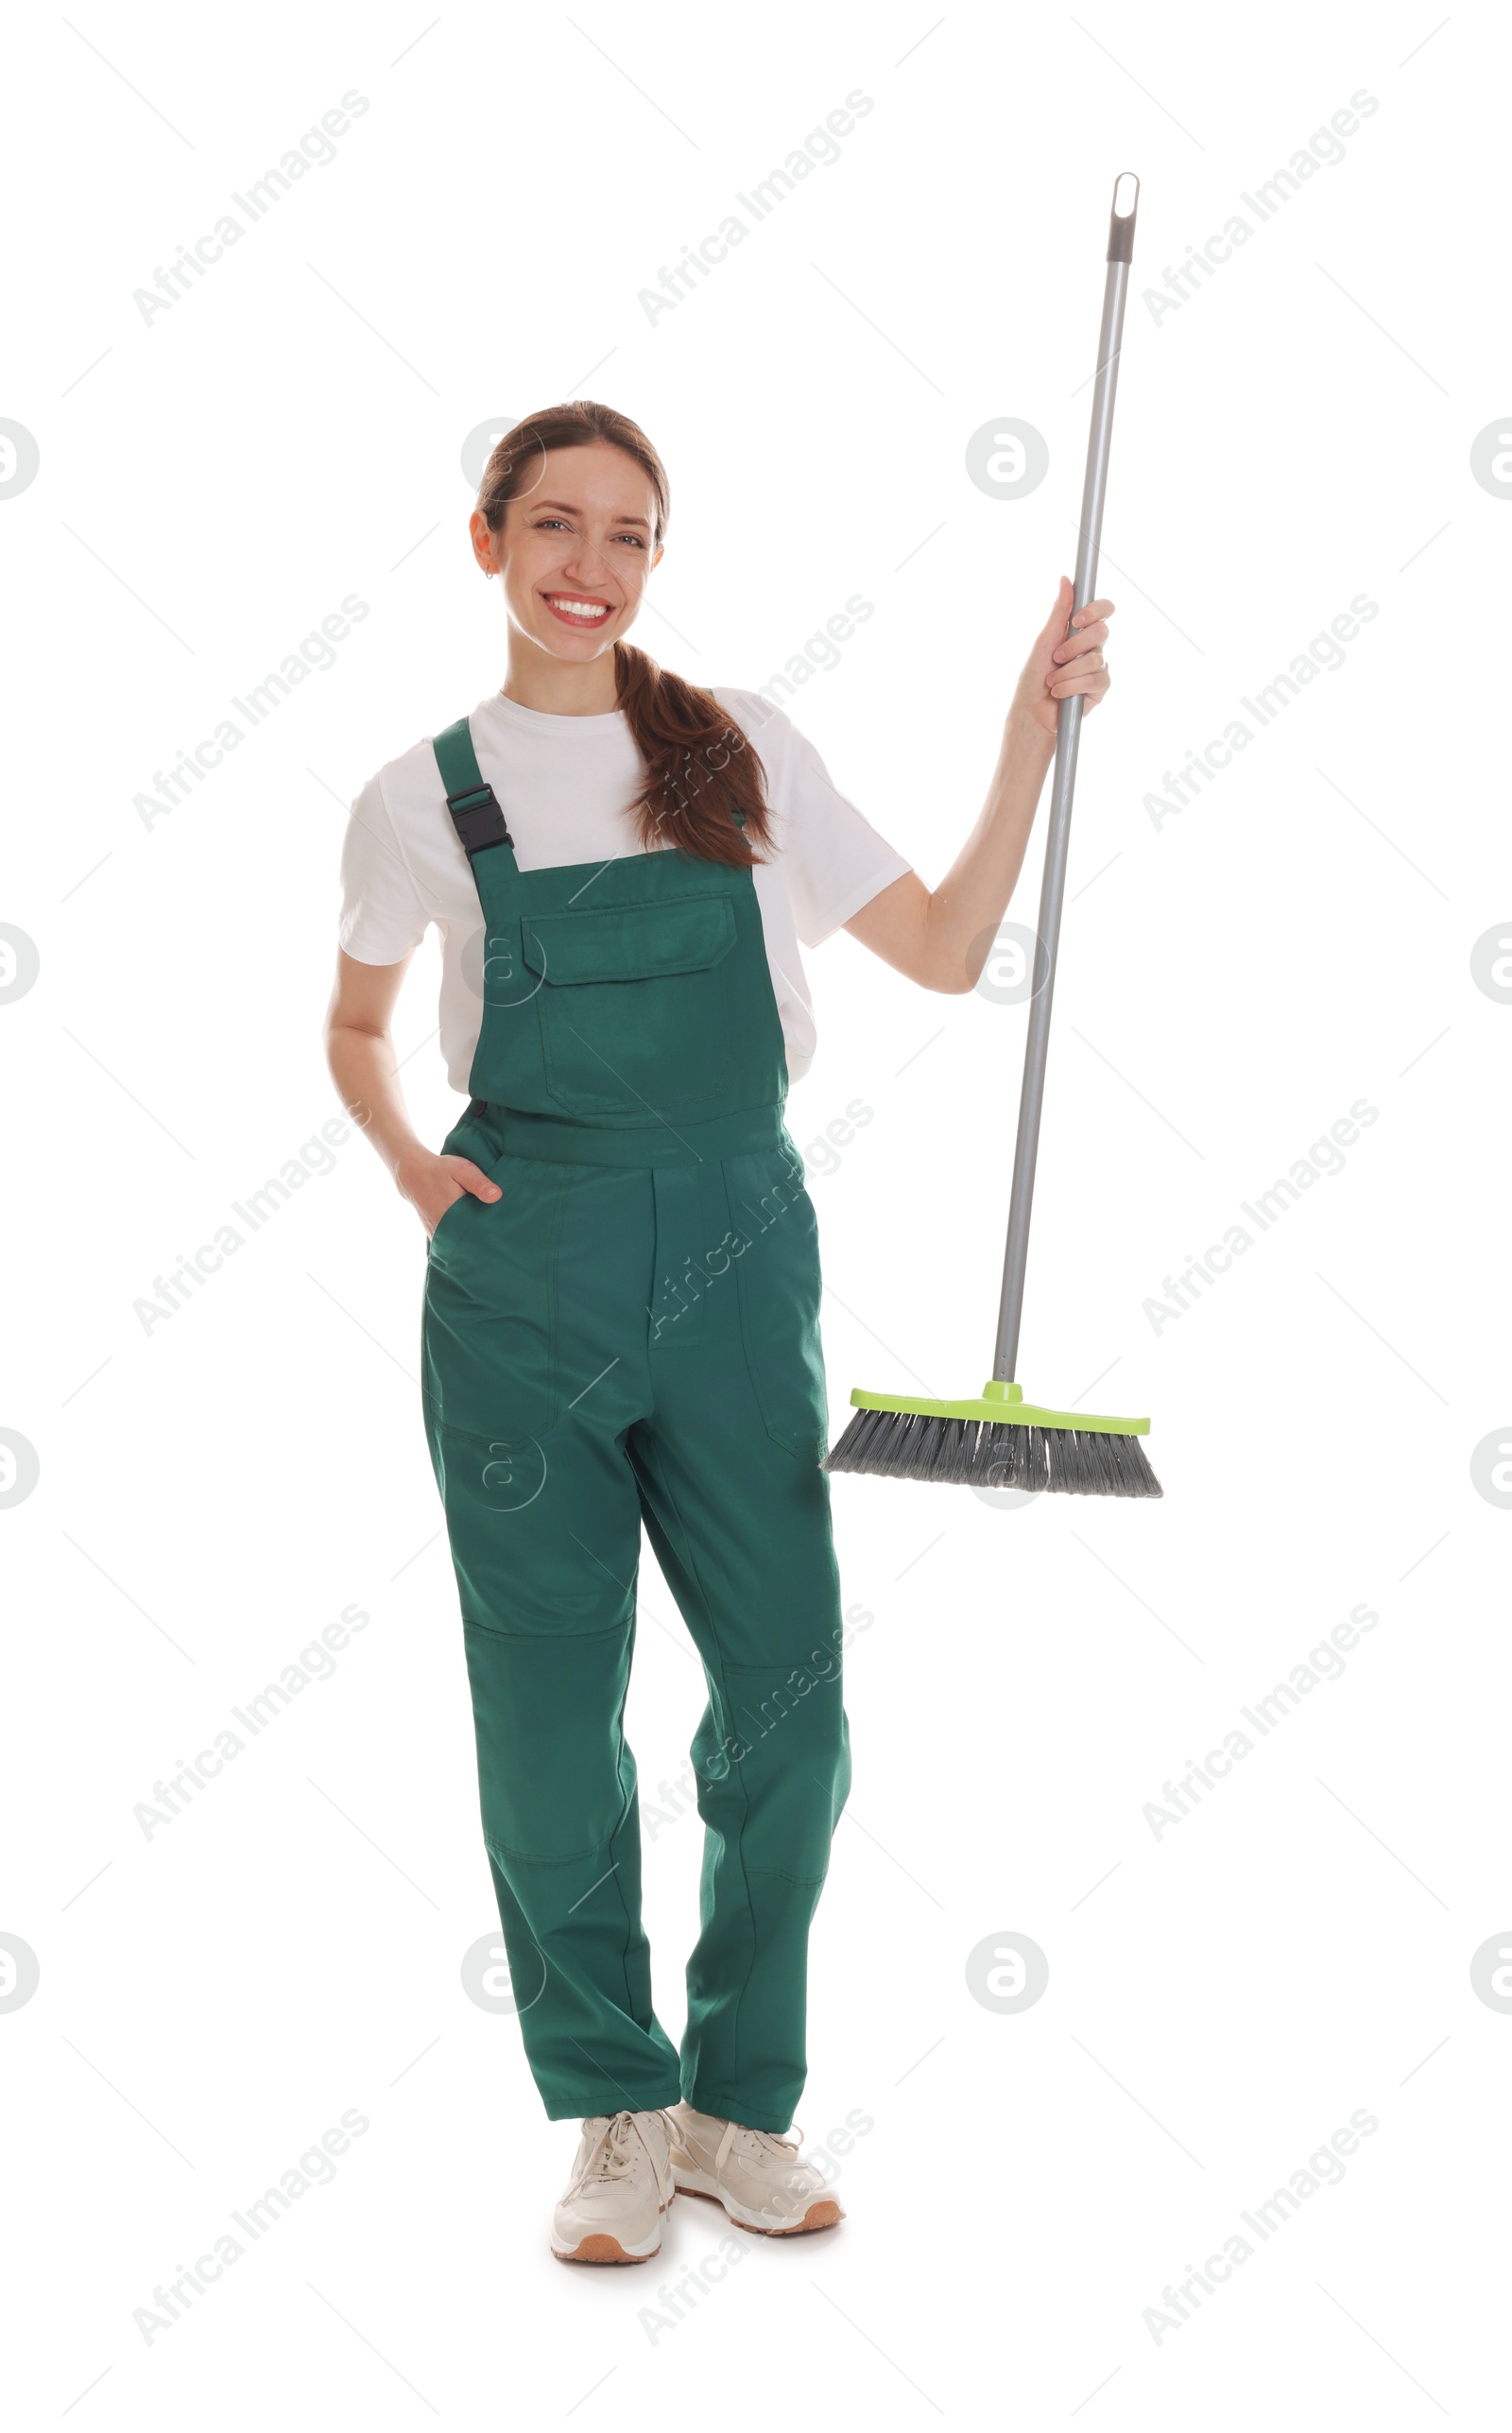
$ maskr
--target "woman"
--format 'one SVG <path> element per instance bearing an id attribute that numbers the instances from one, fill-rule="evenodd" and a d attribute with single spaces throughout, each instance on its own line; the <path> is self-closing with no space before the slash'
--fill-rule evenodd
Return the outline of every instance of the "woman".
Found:
<path id="1" fill-rule="evenodd" d="M 789 1078 L 808 1066 L 815 1036 L 799 951 L 841 927 L 925 989 L 970 992 L 1014 887 L 1053 748 L 1058 700 L 1104 695 L 1107 600 L 1075 617 L 1066 578 L 1015 691 L 987 805 L 943 885 L 932 892 L 833 785 L 813 746 L 757 695 L 688 685 L 627 644 L 668 525 L 665 469 L 634 423 L 582 401 L 530 417 L 493 448 L 470 526 L 476 562 L 504 591 L 509 650 L 502 691 L 381 769 L 357 797 L 344 855 L 341 949 L 327 1041 L 335 1081 L 429 1234 L 422 1326 L 423 1412 L 458 1584 L 476 1734 L 482 1820 L 526 2054 L 549 2116 L 582 2120 L 581 2145 L 550 2238 L 564 2261 L 638 2263 L 659 2252 L 662 2217 L 679 2188 L 716 2200 L 738 2225 L 775 2235 L 831 2227 L 841 2210 L 786 2136 L 803 2080 L 807 1936 L 850 1779 L 838 1580 L 830 1524 L 816 1218 L 782 1116 Z M 654 2015 L 640 1907 L 636 1769 L 623 1732 L 642 1524 L 705 1665 L 709 1701 L 692 1748 L 707 1839 L 680 2058 Z M 472 1100 L 436 1155 L 409 1126 L 387 1026 L 410 957 L 433 920 L 442 938 L 441 1041 L 454 1085 Z"/>

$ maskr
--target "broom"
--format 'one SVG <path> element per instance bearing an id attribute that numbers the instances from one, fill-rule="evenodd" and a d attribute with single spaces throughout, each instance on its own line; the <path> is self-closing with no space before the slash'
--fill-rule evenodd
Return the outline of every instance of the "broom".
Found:
<path id="1" fill-rule="evenodd" d="M 1015 1381 L 1033 1191 L 1083 699 L 1077 695 L 1060 702 L 1038 935 L 1045 958 L 1043 985 L 1031 999 L 993 1375 L 979 1397 L 949 1402 L 853 1389 L 855 1415 L 823 1462 L 826 1471 L 1028 1491 L 1159 1498 L 1163 1493 L 1139 1440 L 1148 1432 L 1148 1418 L 1130 1419 L 1055 1410 L 1025 1402 Z M 1119 355 L 1139 188 L 1132 172 L 1115 181 L 1076 564 L 1074 613 L 1094 596 Z M 1125 179 L 1133 190 L 1126 213 L 1118 208 Z"/>

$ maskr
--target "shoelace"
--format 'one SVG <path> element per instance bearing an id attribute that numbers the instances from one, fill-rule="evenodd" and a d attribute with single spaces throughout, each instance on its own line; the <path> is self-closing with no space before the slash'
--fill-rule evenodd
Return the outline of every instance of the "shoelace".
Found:
<path id="1" fill-rule="evenodd" d="M 605 2127 L 572 2183 L 568 2195 L 575 2196 L 593 2182 L 610 2182 L 631 2170 L 635 2160 L 633 2141 L 643 2148 L 656 2174 L 661 2168 L 637 2117 L 627 2110 L 607 2118 Z M 671 2143 L 672 2126 L 663 2111 L 655 2115 L 662 2120 Z"/>
<path id="2" fill-rule="evenodd" d="M 759 2152 L 793 2161 L 802 2154 L 803 2131 L 797 2125 L 786 2136 L 754 2130 L 742 2130 L 739 2124 L 730 2121 L 726 2127 L 717 2150 L 713 2168 L 716 2178 L 723 2168 L 735 2136 L 742 2134 L 756 2141 Z"/>

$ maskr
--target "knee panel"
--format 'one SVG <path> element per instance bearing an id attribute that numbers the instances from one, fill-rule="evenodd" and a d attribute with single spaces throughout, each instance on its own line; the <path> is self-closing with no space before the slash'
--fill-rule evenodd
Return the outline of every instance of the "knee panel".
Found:
<path id="1" fill-rule="evenodd" d="M 465 1643 L 476 1733 L 480 1796 L 486 1842 L 503 1865 L 513 1855 L 559 1861 L 585 1857 L 604 1849 L 621 1822 L 634 1788 L 634 1769 L 620 1728 L 633 1635 L 627 1626 L 593 1633 L 505 1633 L 466 1624 Z"/>
<path id="2" fill-rule="evenodd" d="M 700 1775 L 700 1804 L 728 1838 L 737 1837 L 742 1860 L 748 1868 L 772 1870 L 797 1882 L 819 1884 L 826 1872 L 833 1828 L 849 1792 L 850 1778 L 849 1737 L 839 1675 L 820 1681 L 799 1665 L 777 1667 L 727 1667 L 694 1750 Z"/>

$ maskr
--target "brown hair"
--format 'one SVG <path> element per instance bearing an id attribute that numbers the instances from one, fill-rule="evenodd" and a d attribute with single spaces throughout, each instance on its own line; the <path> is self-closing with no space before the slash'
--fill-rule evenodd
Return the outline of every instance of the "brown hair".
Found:
<path id="1" fill-rule="evenodd" d="M 709 692 L 670 672 L 631 644 L 615 642 L 616 707 L 625 713 L 646 771 L 633 806 L 639 841 L 647 849 L 669 841 L 691 856 L 747 867 L 761 858 L 750 847 L 772 842 L 763 765 L 749 741 Z M 610 406 L 580 399 L 558 405 L 522 420 L 494 445 L 484 471 L 476 504 L 493 533 L 503 527 L 509 499 L 527 494 L 540 479 L 540 459 L 549 450 L 606 442 L 628 456 L 649 477 L 657 504 L 652 547 L 660 545 L 669 519 L 669 484 L 659 455 L 637 423 Z"/>

